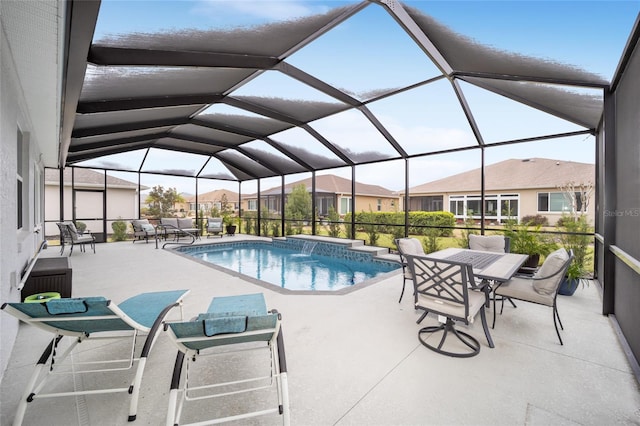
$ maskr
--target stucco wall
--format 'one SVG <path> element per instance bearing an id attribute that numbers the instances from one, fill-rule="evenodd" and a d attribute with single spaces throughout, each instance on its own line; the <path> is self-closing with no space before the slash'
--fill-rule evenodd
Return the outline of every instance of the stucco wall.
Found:
<path id="1" fill-rule="evenodd" d="M 48 147 L 45 153 L 55 153 L 57 141 L 56 121 L 57 65 L 56 60 L 58 41 L 57 27 L 58 3 L 54 1 L 23 2 L 11 1 L 1 1 L 0 6 L 0 235 L 0 303 L 18 301 L 21 293 L 16 288 L 22 271 L 42 239 L 41 222 L 35 223 L 39 218 L 44 218 L 43 211 L 36 215 L 33 207 L 38 205 L 34 199 L 36 182 L 39 186 L 44 173 L 44 161 L 53 159 L 43 156 L 44 147 Z M 4 375 L 18 329 L 18 320 L 6 314 L 0 313 L 0 382 Z M 23 228 L 18 231 L 17 210 L 17 141 L 18 129 L 22 131 L 24 144 L 23 154 Z"/>
<path id="2" fill-rule="evenodd" d="M 18 301 L 21 295 L 16 286 L 24 266 L 35 251 L 37 237 L 34 233 L 35 227 L 32 203 L 24 203 L 23 229 L 17 231 L 17 141 L 18 127 L 23 133 L 23 139 L 28 147 L 23 151 L 26 157 L 22 164 L 29 164 L 23 174 L 23 187 L 26 200 L 33 200 L 33 181 L 39 155 L 37 144 L 30 130 L 31 126 L 25 106 L 22 101 L 17 74 L 12 65 L 12 61 L 6 41 L 3 36 L 0 51 L 0 154 L 0 219 L 0 250 L 0 302 Z M 0 314 L 0 328 L 2 337 L 0 341 L 0 380 L 4 373 L 18 328 L 18 321 L 5 314 Z"/>
<path id="3" fill-rule="evenodd" d="M 106 205 L 107 219 L 112 219 L 107 224 L 107 234 L 112 233 L 111 222 L 120 218 L 127 222 L 138 217 L 137 189 L 108 187 Z M 47 221 L 60 221 L 60 214 L 59 185 L 45 185 L 45 217 Z M 70 186 L 65 186 L 64 191 L 64 220 L 72 220 L 72 190 Z M 77 213 L 79 219 L 81 215 L 93 217 L 94 212 L 98 217 L 102 216 L 101 192 L 95 194 L 100 199 L 98 203 L 93 203 L 91 207 L 98 210 L 83 210 L 79 203 Z M 45 223 L 45 232 L 47 237 L 56 237 L 59 233 L 58 229 L 54 222 Z M 102 232 L 102 223 L 97 221 L 91 221 L 83 220 L 91 231 Z"/>

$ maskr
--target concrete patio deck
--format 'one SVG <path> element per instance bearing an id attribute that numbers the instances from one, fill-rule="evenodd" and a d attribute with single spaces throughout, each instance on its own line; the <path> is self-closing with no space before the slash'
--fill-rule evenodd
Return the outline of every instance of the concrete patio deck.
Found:
<path id="1" fill-rule="evenodd" d="M 292 425 L 616 425 L 640 424 L 640 393 L 638 384 L 608 317 L 601 316 L 601 297 L 596 283 L 570 297 L 559 296 L 559 310 L 565 329 L 563 333 L 564 346 L 558 345 L 550 308 L 519 302 L 517 310 L 507 305 L 492 334 L 496 348 L 488 348 L 479 320 L 468 329 L 482 344 L 480 355 L 467 359 L 450 358 L 433 352 L 418 343 L 417 332 L 423 325 L 437 321 L 429 317 L 418 326 L 409 289 L 401 304 L 397 302 L 402 283 L 401 273 L 344 295 L 289 295 L 263 287 L 146 243 L 130 241 L 97 245 L 96 254 L 74 250 L 72 258 L 74 297 L 103 295 L 117 303 L 141 292 L 171 289 L 191 289 L 185 300 L 185 319 L 205 310 L 213 296 L 263 292 L 269 308 L 275 308 L 282 313 L 288 370 Z M 24 425 L 162 425 L 165 421 L 170 380 L 176 351 L 166 335 L 161 334 L 147 363 L 136 422 L 127 423 L 129 395 L 119 394 L 37 400 L 27 409 Z M 2 383 L 0 425 L 10 424 L 31 370 L 51 336 L 23 323 Z M 280 416 L 268 416 L 236 424 L 279 425 Z M 82 353 L 89 358 L 111 348 L 102 344 Z M 55 246 L 44 252 L 45 257 L 59 256 Z M 92 385 L 89 380 L 79 380 L 75 386 Z M 240 237 L 223 237 L 223 241 Z"/>

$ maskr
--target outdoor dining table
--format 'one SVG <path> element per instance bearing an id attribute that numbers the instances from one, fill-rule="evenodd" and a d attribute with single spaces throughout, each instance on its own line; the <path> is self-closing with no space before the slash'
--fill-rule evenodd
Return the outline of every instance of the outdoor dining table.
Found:
<path id="1" fill-rule="evenodd" d="M 523 254 L 507 253 L 499 253 L 459 248 L 449 248 L 431 253 L 428 256 L 432 258 L 468 263 L 472 265 L 474 276 L 484 281 L 493 281 L 504 282 L 509 280 L 527 260 L 528 256 Z"/>

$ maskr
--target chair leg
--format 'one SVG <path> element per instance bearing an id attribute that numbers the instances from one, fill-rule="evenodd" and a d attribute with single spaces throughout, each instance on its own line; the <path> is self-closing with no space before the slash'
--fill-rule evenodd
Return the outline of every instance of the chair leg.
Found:
<path id="1" fill-rule="evenodd" d="M 558 314 L 556 306 L 554 304 L 553 308 L 553 312 L 554 324 L 555 328 L 560 344 L 563 345 L 563 343 L 558 327 L 558 322 L 560 322 L 560 325 L 563 330 L 563 327 Z M 556 320 L 557 317 L 557 322 Z"/>
<path id="2" fill-rule="evenodd" d="M 464 358 L 475 356 L 480 352 L 480 344 L 475 338 L 470 335 L 455 328 L 453 320 L 448 317 L 446 323 L 438 326 L 430 326 L 420 329 L 418 333 L 419 341 L 426 347 L 438 353 L 453 357 Z M 458 352 L 452 352 L 442 349 L 449 332 L 457 338 L 466 346 L 471 349 L 471 352 L 462 353 Z M 423 334 L 430 334 L 441 331 L 442 331 L 443 335 L 438 344 L 438 346 L 434 346 L 430 344 L 423 338 Z"/>
<path id="3" fill-rule="evenodd" d="M 405 289 L 406 280 L 407 279 L 403 278 L 403 284 L 401 293 L 398 303 L 400 303 L 403 297 L 403 296 Z"/>
<path id="4" fill-rule="evenodd" d="M 424 318 L 428 315 L 428 311 L 425 310 L 418 320 L 416 322 L 417 324 L 421 323 Z"/>
<path id="5" fill-rule="evenodd" d="M 495 348 L 494 343 L 490 334 L 487 323 L 485 310 L 483 307 L 480 312 L 483 329 L 488 342 L 488 344 L 490 348 Z"/>

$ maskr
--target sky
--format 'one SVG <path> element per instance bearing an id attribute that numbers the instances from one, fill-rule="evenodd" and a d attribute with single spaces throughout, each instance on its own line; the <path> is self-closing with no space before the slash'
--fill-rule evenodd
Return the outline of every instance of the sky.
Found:
<path id="1" fill-rule="evenodd" d="M 579 67 L 610 80 L 618 65 L 621 54 L 640 9 L 639 1 L 408 1 L 406 5 L 419 9 L 453 30 L 482 44 L 498 49 Z M 287 59 L 290 63 L 359 97 L 371 90 L 406 85 L 437 75 L 437 70 L 420 50 L 380 6 L 372 4 L 354 17 Z M 94 40 L 135 32 L 178 31 L 189 28 L 206 29 L 232 29 L 298 18 L 354 2 L 328 1 L 150 1 L 103 0 Z M 398 97 L 373 103 L 368 106 L 409 153 L 413 154 L 474 144 L 474 139 L 449 84 L 442 82 L 411 91 Z M 464 89 L 486 142 L 494 142 L 582 129 L 577 126 L 517 104 L 471 86 Z M 591 163 L 595 161 L 594 138 L 585 135 L 562 140 L 487 149 L 485 161 L 489 164 L 511 158 L 543 157 Z M 323 119 L 312 124 L 338 146 L 362 152 L 372 148 L 389 149 L 385 140 L 359 114 L 349 113 Z M 478 167 L 479 152 L 429 156 L 409 161 L 410 187 Z M 287 82 L 279 73 L 271 72 L 239 90 L 236 95 L 280 96 L 314 100 L 327 100 L 319 92 Z M 394 190 L 404 189 L 404 161 L 356 167 L 356 180 Z M 172 167 L 198 170 L 202 166 L 176 157 L 175 153 L 155 153 L 153 169 Z M 155 175 L 147 179 L 143 174 L 142 180 L 192 193 L 196 190 L 189 179 L 172 179 Z M 294 131 L 273 136 L 284 143 L 304 143 L 311 151 L 312 141 L 302 141 Z M 222 187 L 238 191 L 238 183 L 215 183 L 201 181 L 199 192 Z M 280 184 L 280 178 L 264 180 L 262 189 Z M 242 193 L 254 192 L 256 183 L 243 184 Z M 350 179 L 351 169 L 344 168 L 334 172 Z M 129 157 L 134 163 L 141 154 L 131 153 Z"/>

